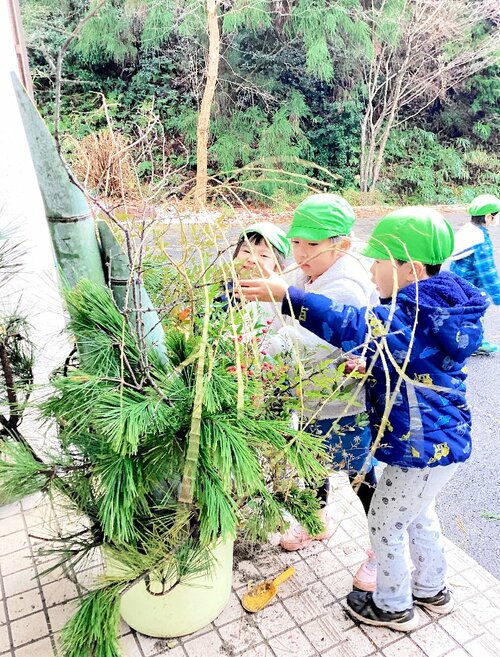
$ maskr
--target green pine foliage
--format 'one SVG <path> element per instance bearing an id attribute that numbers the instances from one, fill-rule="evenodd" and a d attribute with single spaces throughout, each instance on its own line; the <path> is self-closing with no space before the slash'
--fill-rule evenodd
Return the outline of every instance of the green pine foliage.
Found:
<path id="1" fill-rule="evenodd" d="M 61 647 L 65 657 L 120 657 L 117 635 L 117 628 L 119 620 L 119 600 L 120 590 L 118 586 L 110 587 L 88 592 L 83 598 L 80 607 L 76 613 L 63 629 L 61 635 Z"/>
<path id="2" fill-rule="evenodd" d="M 317 515 L 311 513 L 311 510 L 316 508 L 317 501 L 312 491 L 307 489 L 302 490 L 294 489 L 288 495 L 283 498 L 282 502 L 287 510 L 301 525 L 305 527 L 311 536 L 319 535 L 324 529 L 324 528 Z"/>
<path id="3" fill-rule="evenodd" d="M 210 149 L 210 153 L 218 163 L 218 168 L 222 174 L 230 174 L 241 166 L 245 166 L 256 159 L 259 138 L 268 123 L 268 118 L 261 108 L 256 106 L 243 110 L 237 110 L 230 116 L 222 116 L 216 117 L 213 124 L 216 137 Z"/>
<path id="4" fill-rule="evenodd" d="M 123 2 L 112 1 L 105 3 L 96 17 L 90 19 L 83 27 L 80 38 L 75 47 L 75 51 L 81 55 L 84 61 L 93 64 L 110 61 L 121 64 L 135 59 L 138 51 L 134 41 L 134 36 L 131 24 L 123 10 Z"/>
<path id="5" fill-rule="evenodd" d="M 45 467 L 34 458 L 32 451 L 21 442 L 6 440 L 0 446 L 2 458 L 0 458 L 0 499 L 13 499 L 20 498 L 45 489 L 54 473 L 49 467 Z"/>
<path id="6" fill-rule="evenodd" d="M 272 19 L 269 9 L 269 4 L 268 0 L 234 0 L 230 9 L 223 15 L 223 28 L 225 32 L 233 32 L 243 28 L 247 30 L 265 29 L 271 27 Z"/>
<path id="7" fill-rule="evenodd" d="M 26 318 L 17 308 L 3 313 L 0 317 L 0 435 L 6 439 L 23 440 L 19 430 L 23 415 L 33 388 L 33 371 L 35 356 L 35 346 L 30 337 L 31 328 Z M 6 228 L 0 234 L 0 291 L 4 289 L 14 276 L 22 270 L 22 262 L 25 256 L 23 244 L 17 240 L 13 230 Z M 15 499 L 23 489 L 12 485 L 9 496 L 3 496 L 3 500 Z M 2 208 L 0 208 L 0 216 L 4 220 Z M 28 461 L 24 464 L 29 467 Z"/>
<path id="8" fill-rule="evenodd" d="M 293 5 L 290 24 L 286 27 L 290 36 L 300 36 L 304 42 L 306 57 L 306 72 L 314 75 L 321 80 L 330 81 L 334 75 L 334 53 L 336 49 L 344 49 L 349 42 L 369 48 L 369 33 L 367 24 L 359 16 L 360 3 L 356 0 L 343 0 L 333 3 L 328 0 L 297 0 Z"/>
<path id="9" fill-rule="evenodd" d="M 17 429 L 33 388 L 33 369 L 35 357 L 35 347 L 30 336 L 30 327 L 25 317 L 16 312 L 0 319 L 0 404 L 2 409 L 9 412 L 0 414 L 0 424 L 7 433 Z"/>
<path id="10" fill-rule="evenodd" d="M 205 275 L 206 284 L 194 286 L 186 300 L 185 282 L 174 278 L 178 289 L 169 291 L 180 308 L 192 301 L 197 313 L 178 313 L 175 306 L 164 319 L 168 362 L 164 366 L 153 351 L 145 349 L 106 289 L 84 279 L 65 295 L 71 318 L 69 329 L 81 351 L 78 363 L 53 376 L 51 392 L 40 407 L 46 420 L 55 421 L 59 431 L 59 446 L 41 462 L 24 443 L 6 442 L 0 462 L 0 496 L 15 491 L 26 494 L 41 490 L 65 498 L 68 513 L 86 518 L 83 531 L 59 536 L 51 551 L 62 565 L 77 565 L 97 548 L 103 549 L 109 568 L 98 589 L 85 596 L 78 611 L 62 632 L 63 657 L 88 656 L 113 657 L 118 654 L 115 640 L 120 594 L 140 579 L 152 578 L 166 589 L 209 570 L 213 562 L 212 551 L 219 539 L 234 539 L 239 528 L 255 540 L 265 540 L 269 532 L 285 528 L 284 511 L 300 511 L 300 520 L 315 533 L 322 530 L 316 515 L 319 505 L 314 493 L 299 489 L 299 480 L 314 487 L 324 478 L 325 448 L 311 435 L 291 429 L 287 404 L 276 407 L 276 390 L 285 377 L 280 365 L 262 370 L 257 342 L 238 339 L 242 325 L 231 313 L 221 312 L 215 298 L 220 288 Z M 151 290 L 161 304 L 165 278 L 152 266 Z M 180 499 L 185 483 L 192 481 L 192 500 Z M 196 268 L 193 279 L 201 281 Z"/>
<path id="11" fill-rule="evenodd" d="M 141 38 L 141 42 L 142 48 L 145 53 L 160 51 L 162 46 L 169 36 L 173 28 L 174 19 L 173 8 L 169 3 L 150 2 L 150 5 L 145 17 Z"/>

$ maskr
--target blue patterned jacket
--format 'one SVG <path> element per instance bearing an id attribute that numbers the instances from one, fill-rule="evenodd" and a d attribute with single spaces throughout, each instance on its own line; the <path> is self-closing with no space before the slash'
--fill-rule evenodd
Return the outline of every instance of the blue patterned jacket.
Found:
<path id="1" fill-rule="evenodd" d="M 360 353 L 364 344 L 368 371 L 372 368 L 366 385 L 367 403 L 373 439 L 377 437 L 386 406 L 386 392 L 395 397 L 376 455 L 382 462 L 403 467 L 420 468 L 465 461 L 471 453 L 471 419 L 465 396 L 466 360 L 481 344 L 483 331 L 482 320 L 488 304 L 486 296 L 460 277 L 448 272 L 442 272 L 415 285 L 409 285 L 398 292 L 395 303 L 360 309 L 335 303 L 319 294 L 308 294 L 292 286 L 288 290 L 290 302 L 285 298 L 281 307 L 284 314 L 293 314 L 304 327 L 346 352 Z M 409 352 L 409 357 L 403 379 L 399 374 Z M 416 321 L 414 337 L 411 343 L 412 327 Z"/>

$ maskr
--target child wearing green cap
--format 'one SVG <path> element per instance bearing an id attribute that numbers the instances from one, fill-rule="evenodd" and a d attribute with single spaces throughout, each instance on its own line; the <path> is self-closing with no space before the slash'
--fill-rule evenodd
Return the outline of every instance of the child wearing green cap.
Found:
<path id="1" fill-rule="evenodd" d="M 278 353 L 288 354 L 304 381 L 300 387 L 303 404 L 303 423 L 306 430 L 321 437 L 327 443 L 334 468 L 347 471 L 367 514 L 376 482 L 370 458 L 371 438 L 365 411 L 365 393 L 359 381 L 352 377 L 339 379 L 334 372 L 349 356 L 301 326 L 297 320 L 289 319 L 276 335 L 271 335 L 262 347 L 272 356 Z M 352 207 L 342 197 L 332 194 L 314 194 L 305 199 L 296 209 L 287 236 L 291 241 L 294 259 L 298 266 L 287 278 L 290 283 L 307 292 L 323 295 L 360 308 L 379 301 L 368 272 L 361 260 L 350 253 L 351 241 L 350 236 L 355 217 Z M 327 505 L 328 479 L 318 492 L 322 506 L 320 516 L 325 525 L 325 532 L 313 538 L 295 521 L 281 538 L 281 546 L 288 550 L 298 550 L 306 547 L 314 540 L 328 539 L 335 530 L 332 505 Z M 333 394 L 335 390 L 344 394 L 341 401 Z M 366 474 L 364 481 L 358 481 L 360 471 Z M 374 586 L 374 568 L 368 586 Z"/>
<path id="2" fill-rule="evenodd" d="M 267 276 L 269 272 L 280 272 L 284 269 L 286 260 L 290 254 L 290 241 L 287 237 L 285 231 L 270 222 L 265 221 L 252 224 L 244 229 L 240 234 L 233 254 L 233 258 L 238 279 L 248 278 L 252 276 Z M 245 305 L 246 323 L 251 325 L 264 324 L 278 328 L 281 324 L 277 315 L 276 304 L 269 302 L 250 302 Z M 234 281 L 226 282 L 224 293 L 214 300 L 225 312 L 230 304 L 239 306 L 240 302 L 233 294 Z"/>
<path id="3" fill-rule="evenodd" d="M 367 311 L 289 286 L 280 276 L 244 281 L 243 287 L 246 298 L 282 300 L 282 312 L 299 317 L 301 325 L 344 350 L 356 350 L 366 345 L 367 371 L 370 377 L 366 390 L 372 435 L 376 449 L 375 456 L 386 465 L 373 497 L 368 518 L 371 544 L 377 559 L 377 584 L 375 592 L 353 591 L 347 597 L 348 611 L 363 623 L 405 631 L 411 631 L 420 624 L 414 606 L 421 606 L 439 614 L 449 613 L 455 602 L 446 585 L 446 562 L 435 504 L 435 497 L 471 453 L 471 418 L 465 395 L 466 361 L 481 343 L 483 317 L 488 305 L 487 297 L 464 279 L 449 272 L 440 272 L 440 265 L 452 254 L 454 243 L 453 230 L 440 214 L 432 209 L 417 207 L 393 211 L 379 222 L 362 252 L 373 260 L 372 277 L 384 302 Z M 414 569 L 411 574 L 406 560 L 405 545 L 407 540 Z"/>
<path id="4" fill-rule="evenodd" d="M 455 246 L 451 259 L 450 271 L 464 278 L 486 293 L 495 305 L 500 305 L 500 279 L 494 262 L 492 242 L 488 231 L 488 227 L 497 223 L 500 209 L 500 199 L 490 194 L 483 194 L 476 197 L 469 206 L 468 212 L 472 220 L 460 228 L 455 236 Z M 499 346 L 484 340 L 476 352 L 480 354 L 492 354 L 498 352 Z"/>

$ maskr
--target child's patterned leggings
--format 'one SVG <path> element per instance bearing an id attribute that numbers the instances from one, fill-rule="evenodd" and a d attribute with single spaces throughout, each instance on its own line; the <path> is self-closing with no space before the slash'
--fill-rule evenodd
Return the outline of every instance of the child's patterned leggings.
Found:
<path id="1" fill-rule="evenodd" d="M 377 589 L 373 597 L 375 604 L 385 611 L 400 611 L 412 607 L 412 593 L 418 597 L 430 597 L 438 593 L 445 586 L 446 564 L 439 521 L 435 508 L 435 497 L 454 474 L 459 464 L 420 469 L 386 466 L 380 478 L 372 500 L 368 518 L 371 546 L 377 557 Z M 407 539 L 412 562 L 415 568 L 410 579 L 410 569 L 404 552 Z"/>

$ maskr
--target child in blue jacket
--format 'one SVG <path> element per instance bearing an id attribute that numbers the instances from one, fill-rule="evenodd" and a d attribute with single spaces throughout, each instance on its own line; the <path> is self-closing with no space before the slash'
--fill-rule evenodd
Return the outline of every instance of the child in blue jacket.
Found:
<path id="1" fill-rule="evenodd" d="M 451 259 L 450 271 L 464 278 L 487 294 L 495 305 L 500 305 L 500 279 L 494 262 L 492 242 L 488 230 L 488 226 L 496 225 L 500 208 L 500 199 L 490 194 L 484 194 L 476 197 L 469 206 L 468 212 L 471 217 L 471 221 L 460 228 L 455 236 L 455 246 Z M 493 354 L 499 351 L 499 346 L 484 340 L 478 349 L 477 354 Z"/>
<path id="2" fill-rule="evenodd" d="M 372 276 L 384 303 L 371 309 L 359 309 L 290 287 L 278 275 L 243 282 L 246 298 L 283 300 L 281 312 L 297 317 L 303 326 L 347 352 L 367 343 L 367 403 L 376 457 L 387 464 L 375 491 L 368 516 L 371 545 L 377 559 L 377 590 L 373 593 L 353 590 L 347 597 L 348 609 L 352 616 L 365 623 L 405 631 L 413 630 L 419 622 L 413 605 L 419 605 L 438 613 L 449 613 L 455 604 L 445 582 L 446 562 L 435 504 L 435 497 L 471 453 L 471 416 L 465 397 L 466 359 L 481 345 L 483 316 L 488 305 L 487 297 L 463 279 L 449 272 L 440 273 L 440 265 L 452 254 L 454 242 L 453 230 L 439 213 L 431 209 L 417 207 L 400 209 L 388 215 L 379 222 L 362 253 L 373 259 Z M 409 539 L 410 556 L 415 568 L 411 575 L 405 557 L 405 537 Z"/>

